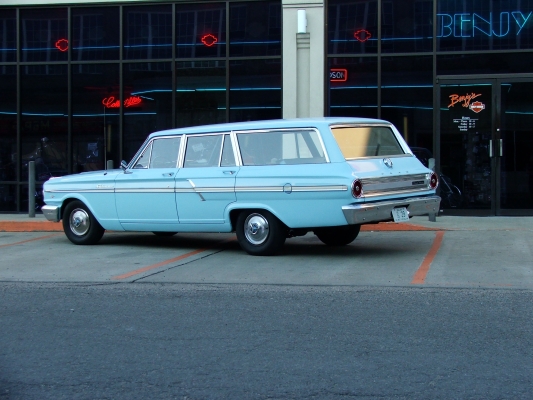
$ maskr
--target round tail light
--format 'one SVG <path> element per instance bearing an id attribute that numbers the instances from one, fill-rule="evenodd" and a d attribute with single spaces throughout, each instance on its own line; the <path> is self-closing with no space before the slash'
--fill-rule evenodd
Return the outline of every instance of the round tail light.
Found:
<path id="1" fill-rule="evenodd" d="M 433 172 L 430 176 L 429 187 L 431 189 L 436 189 L 439 183 L 437 174 Z"/>
<path id="2" fill-rule="evenodd" d="M 358 179 L 357 179 L 353 181 L 352 186 L 352 193 L 353 197 L 358 198 L 360 198 L 363 194 L 363 187 L 362 182 Z"/>

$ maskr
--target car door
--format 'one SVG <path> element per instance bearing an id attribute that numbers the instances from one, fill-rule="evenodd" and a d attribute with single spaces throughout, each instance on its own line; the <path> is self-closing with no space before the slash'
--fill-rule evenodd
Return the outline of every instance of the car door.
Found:
<path id="1" fill-rule="evenodd" d="M 123 227 L 128 230 L 137 230 L 160 231 L 176 230 L 179 222 L 175 199 L 175 180 L 178 170 L 177 165 L 181 136 L 155 138 L 147 144 L 144 150 L 131 169 L 126 170 L 116 178 L 116 205 L 118 217 Z"/>
<path id="2" fill-rule="evenodd" d="M 235 177 L 238 170 L 235 159 L 233 146 L 230 134 L 218 133 L 215 134 L 187 135 L 183 165 L 176 177 L 176 200 L 180 224 L 221 224 L 225 222 L 225 211 L 228 205 L 236 200 L 235 191 Z"/>

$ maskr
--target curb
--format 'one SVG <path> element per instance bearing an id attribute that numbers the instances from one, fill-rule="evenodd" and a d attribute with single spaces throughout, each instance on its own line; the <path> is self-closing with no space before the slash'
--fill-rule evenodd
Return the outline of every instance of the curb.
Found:
<path id="1" fill-rule="evenodd" d="M 46 221 L 0 221 L 0 232 L 62 232 L 63 228 L 61 223 Z M 439 231 L 444 229 L 426 227 L 418 225 L 402 223 L 385 222 L 387 223 L 371 224 L 361 226 L 361 231 Z"/>

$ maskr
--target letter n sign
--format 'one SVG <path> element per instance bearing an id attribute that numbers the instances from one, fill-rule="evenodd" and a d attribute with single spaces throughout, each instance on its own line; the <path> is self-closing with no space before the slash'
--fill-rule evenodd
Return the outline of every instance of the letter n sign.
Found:
<path id="1" fill-rule="evenodd" d="M 342 69 L 332 68 L 330 70 L 330 82 L 346 82 L 348 78 L 348 73 L 346 69 Z"/>

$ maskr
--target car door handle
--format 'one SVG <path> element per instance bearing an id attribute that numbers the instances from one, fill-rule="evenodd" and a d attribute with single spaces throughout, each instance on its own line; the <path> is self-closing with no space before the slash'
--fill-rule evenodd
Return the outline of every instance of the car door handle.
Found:
<path id="1" fill-rule="evenodd" d="M 223 171 L 223 173 L 228 175 L 232 175 L 236 172 L 234 171 Z"/>
<path id="2" fill-rule="evenodd" d="M 171 172 L 169 173 L 163 173 L 162 175 L 165 177 L 171 177 L 175 174 Z"/>

